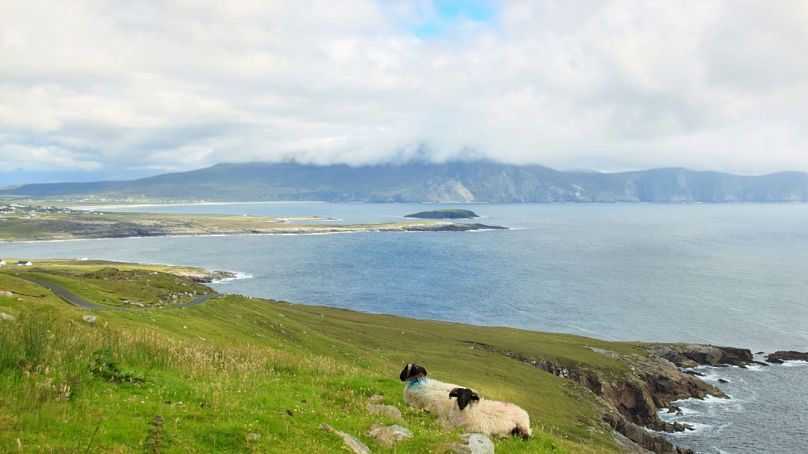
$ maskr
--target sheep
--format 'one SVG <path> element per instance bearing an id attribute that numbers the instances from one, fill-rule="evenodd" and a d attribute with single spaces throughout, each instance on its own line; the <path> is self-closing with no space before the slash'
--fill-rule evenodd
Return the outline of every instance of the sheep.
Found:
<path id="1" fill-rule="evenodd" d="M 450 409 L 446 416 L 448 424 L 459 427 L 470 432 L 482 433 L 493 437 L 504 438 L 514 435 L 519 435 L 524 439 L 528 439 L 532 434 L 528 413 L 515 404 L 493 400 L 481 399 L 477 393 L 470 389 L 457 387 L 449 391 L 449 398 L 457 398 L 456 402 Z"/>
<path id="2" fill-rule="evenodd" d="M 423 409 L 437 416 L 440 420 L 445 420 L 454 403 L 447 394 L 452 390 L 459 387 L 456 385 L 428 378 L 426 369 L 421 365 L 410 363 L 405 366 L 400 375 L 400 380 L 405 382 L 404 393 L 404 401 L 409 405 L 414 407 Z"/>

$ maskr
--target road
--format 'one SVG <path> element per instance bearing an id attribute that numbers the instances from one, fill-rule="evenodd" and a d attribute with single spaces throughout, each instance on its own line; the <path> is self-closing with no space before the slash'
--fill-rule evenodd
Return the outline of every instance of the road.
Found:
<path id="1" fill-rule="evenodd" d="M 37 284 L 50 290 L 69 303 L 82 309 L 89 310 L 118 310 L 127 311 L 147 309 L 148 308 L 121 308 L 96 304 L 85 299 L 73 293 L 58 285 L 38 278 L 16 275 L 15 277 Z M 196 296 L 190 301 L 172 306 L 169 308 L 185 308 L 195 306 L 222 295 L 217 293 L 210 293 Z"/>

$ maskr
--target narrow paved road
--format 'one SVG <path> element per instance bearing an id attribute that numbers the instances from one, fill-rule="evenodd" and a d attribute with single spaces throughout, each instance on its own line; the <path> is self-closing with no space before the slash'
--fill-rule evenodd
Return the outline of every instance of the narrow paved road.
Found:
<path id="1" fill-rule="evenodd" d="M 121 308 L 95 304 L 73 293 L 58 285 L 35 277 L 23 276 L 17 275 L 16 277 L 29 281 L 44 287 L 50 290 L 69 303 L 86 310 L 116 310 L 129 311 L 146 309 L 148 308 Z M 168 307 L 185 308 L 195 306 L 204 303 L 210 299 L 222 296 L 216 292 L 209 294 L 199 295 L 187 302 Z"/>

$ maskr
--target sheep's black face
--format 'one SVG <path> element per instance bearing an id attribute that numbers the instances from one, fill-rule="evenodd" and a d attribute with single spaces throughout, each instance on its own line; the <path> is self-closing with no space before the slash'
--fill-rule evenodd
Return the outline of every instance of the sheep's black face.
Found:
<path id="1" fill-rule="evenodd" d="M 464 410 L 471 402 L 481 400 L 478 394 L 470 389 L 466 388 L 455 388 L 450 391 L 449 396 L 451 398 L 453 397 L 457 399 L 457 403 L 460 410 Z"/>
<path id="2" fill-rule="evenodd" d="M 400 375 L 400 380 L 403 381 L 409 380 L 411 378 L 416 377 L 420 375 L 426 376 L 427 372 L 425 368 L 417 364 L 413 363 L 408 363 L 402 371 Z"/>

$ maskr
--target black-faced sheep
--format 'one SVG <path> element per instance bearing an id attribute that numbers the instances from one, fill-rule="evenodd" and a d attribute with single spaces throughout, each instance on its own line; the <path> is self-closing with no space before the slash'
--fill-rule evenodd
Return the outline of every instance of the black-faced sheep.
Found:
<path id="1" fill-rule="evenodd" d="M 405 382 L 404 393 L 404 400 L 408 405 L 426 410 L 442 419 L 446 418 L 452 406 L 455 406 L 454 401 L 450 399 L 449 392 L 453 389 L 459 386 L 428 378 L 426 369 L 418 364 L 410 363 L 405 366 L 400 375 L 400 380 Z"/>
<path id="2" fill-rule="evenodd" d="M 460 427 L 470 432 L 482 433 L 493 437 L 504 438 L 515 435 L 528 439 L 532 434 L 528 413 L 515 404 L 493 400 L 481 399 L 477 393 L 470 389 L 457 387 L 448 392 L 448 398 L 456 398 L 446 417 L 447 421 L 450 425 Z"/>

